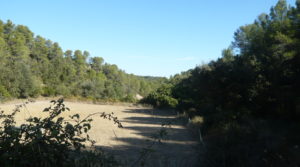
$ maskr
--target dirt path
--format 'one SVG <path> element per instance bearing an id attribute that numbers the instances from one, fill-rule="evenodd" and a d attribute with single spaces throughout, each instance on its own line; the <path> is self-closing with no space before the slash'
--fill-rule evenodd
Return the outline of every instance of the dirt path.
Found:
<path id="1" fill-rule="evenodd" d="M 166 167 L 189 167 L 197 166 L 197 153 L 198 145 L 189 132 L 183 125 L 184 121 L 179 119 L 172 113 L 165 111 L 154 110 L 150 108 L 141 107 L 126 105 L 128 106 L 116 105 L 100 105 L 79 103 L 69 102 L 65 102 L 66 106 L 72 110 L 65 113 L 65 116 L 71 115 L 76 113 L 80 113 L 81 119 L 89 114 L 97 112 L 104 112 L 109 113 L 113 112 L 121 122 L 124 128 L 119 128 L 110 121 L 95 117 L 92 126 L 90 133 L 90 137 L 96 141 L 96 145 L 113 154 L 119 159 L 127 160 L 123 162 L 128 166 L 141 166 L 141 162 L 145 162 L 145 166 Z M 42 116 L 46 113 L 40 112 L 51 104 L 47 101 L 39 101 L 27 105 L 17 117 L 17 122 L 20 123 L 24 121 L 24 119 L 30 116 Z M 153 143 L 152 136 L 158 134 L 162 127 L 161 124 L 171 122 L 171 126 L 166 129 L 167 133 L 166 138 L 162 143 L 155 143 L 151 148 L 151 152 L 147 151 L 146 161 L 141 160 L 139 163 L 134 163 L 142 156 L 141 151 Z M 0 108 L 6 111 L 12 110 L 16 104 L 10 103 L 8 104 L 1 104 Z"/>

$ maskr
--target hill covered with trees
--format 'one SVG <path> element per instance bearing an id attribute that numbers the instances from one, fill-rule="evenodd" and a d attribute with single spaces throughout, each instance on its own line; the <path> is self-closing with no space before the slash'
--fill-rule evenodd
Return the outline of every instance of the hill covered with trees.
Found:
<path id="1" fill-rule="evenodd" d="M 300 148 L 299 122 L 300 118 L 300 0 L 296 1 L 296 6 L 289 6 L 285 0 L 279 0 L 277 4 L 271 9 L 269 14 L 261 14 L 253 23 L 242 26 L 234 33 L 234 40 L 228 49 L 223 50 L 222 57 L 184 73 L 176 75 L 170 79 L 168 84 L 161 87 L 142 101 L 158 107 L 174 107 L 181 111 L 188 113 L 189 117 L 200 116 L 204 119 L 201 128 L 204 137 L 205 149 L 204 154 L 200 157 L 203 161 L 203 166 L 238 166 L 299 166 Z"/>
<path id="2" fill-rule="evenodd" d="M 91 57 L 90 52 L 78 50 L 73 51 L 69 50 L 63 51 L 59 44 L 46 39 L 38 35 L 36 37 L 27 26 L 19 25 L 15 25 L 10 21 L 4 22 L 0 20 L 0 99 L 15 98 L 22 98 L 42 96 L 55 96 L 62 95 L 68 97 L 72 96 L 85 98 L 124 101 L 132 101 L 137 93 L 144 96 L 159 86 L 159 85 L 167 79 L 160 77 L 148 77 L 136 76 L 132 74 L 128 74 L 118 68 L 116 65 L 105 63 L 102 57 Z"/>

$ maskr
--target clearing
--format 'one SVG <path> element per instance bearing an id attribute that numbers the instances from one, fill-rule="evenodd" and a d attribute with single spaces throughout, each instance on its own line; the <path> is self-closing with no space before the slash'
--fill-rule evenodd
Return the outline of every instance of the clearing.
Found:
<path id="1" fill-rule="evenodd" d="M 63 114 L 66 117 L 75 113 L 79 113 L 82 118 L 92 113 L 99 112 L 113 113 L 121 122 L 124 128 L 119 128 L 111 121 L 97 117 L 93 117 L 92 128 L 90 132 L 90 137 L 96 141 L 96 145 L 109 152 L 115 155 L 117 159 L 121 159 L 128 166 L 140 166 L 143 159 L 137 163 L 138 159 L 141 159 L 142 151 L 153 143 L 152 136 L 158 134 L 162 127 L 163 123 L 171 123 L 171 126 L 166 128 L 167 134 L 161 144 L 157 142 L 151 147 L 152 152 L 147 152 L 145 164 L 145 166 L 168 167 L 178 166 L 179 167 L 189 167 L 198 166 L 198 152 L 199 148 L 198 143 L 189 130 L 184 127 L 185 121 L 176 117 L 176 113 L 169 111 L 157 110 L 145 107 L 130 105 L 105 105 L 91 104 L 76 102 L 65 102 L 65 105 L 71 109 Z M 30 116 L 42 116 L 46 113 L 41 112 L 45 108 L 50 106 L 50 101 L 38 101 L 33 103 L 27 104 L 25 108 L 23 108 L 21 113 L 17 114 L 16 121 L 20 123 Z M 10 111 L 14 108 L 16 104 L 21 104 L 16 102 L 1 104 L 0 108 L 5 111 Z"/>

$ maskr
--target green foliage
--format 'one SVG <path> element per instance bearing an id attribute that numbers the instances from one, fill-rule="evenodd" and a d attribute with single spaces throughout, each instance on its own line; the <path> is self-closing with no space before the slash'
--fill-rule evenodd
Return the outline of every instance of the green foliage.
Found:
<path id="1" fill-rule="evenodd" d="M 155 91 L 149 94 L 148 96 L 141 100 L 141 103 L 145 103 L 150 104 L 155 107 L 162 108 L 175 108 L 178 103 L 178 101 L 174 98 L 172 97 L 171 92 L 171 85 L 164 85 Z"/>
<path id="2" fill-rule="evenodd" d="M 280 0 L 275 7 L 271 9 L 271 15 L 262 14 L 253 24 L 240 27 L 235 34 L 235 40 L 230 48 L 223 51 L 223 57 L 217 60 L 198 67 L 190 71 L 190 75 L 176 81 L 173 79 L 174 86 L 171 93 L 179 102 L 178 109 L 187 110 L 195 107 L 199 115 L 216 116 L 212 124 L 222 124 L 222 121 L 228 122 L 234 114 L 237 119 L 246 116 L 255 116 L 263 118 L 280 117 L 295 119 L 299 118 L 299 111 L 296 110 L 298 105 L 296 100 L 299 96 L 299 65 L 299 57 L 300 53 L 298 48 L 299 40 L 299 29 L 292 25 L 298 25 L 298 21 L 299 9 L 295 7 L 289 8 L 284 0 Z M 222 116 L 217 115 L 222 114 Z"/>
<path id="3" fill-rule="evenodd" d="M 122 99 L 122 101 L 135 103 L 137 101 L 133 95 L 128 95 Z"/>
<path id="4" fill-rule="evenodd" d="M 9 20 L 5 23 L 0 20 L 0 83 L 12 98 L 18 98 L 35 97 L 40 95 L 47 96 L 72 96 L 89 98 L 94 99 L 110 99 L 114 101 L 125 101 L 123 100 L 135 101 L 135 99 L 129 98 L 123 98 L 138 94 L 145 96 L 155 89 L 166 80 L 165 78 L 153 77 L 143 77 L 125 73 L 116 66 L 104 62 L 103 58 L 99 57 L 91 57 L 90 53 L 86 51 L 75 50 L 74 52 L 70 50 L 63 52 L 58 43 L 46 39 L 40 36 L 35 36 L 26 26 L 20 25 L 15 25 Z"/>
<path id="5" fill-rule="evenodd" d="M 20 112 L 20 108 L 24 106 L 29 102 L 16 107 L 11 114 L 5 114 L 3 110 L 0 113 L 0 118 L 2 126 L 0 128 L 0 160 L 1 166 L 35 166 L 39 167 L 48 166 L 88 166 L 92 165 L 109 166 L 116 166 L 116 161 L 99 150 L 84 150 L 86 142 L 91 143 L 92 147 L 95 142 L 89 138 L 88 132 L 91 128 L 91 116 L 100 115 L 101 118 L 113 120 L 119 127 L 123 127 L 118 120 L 110 114 L 100 113 L 94 113 L 83 119 L 81 119 L 79 114 L 71 115 L 68 120 L 61 116 L 62 113 L 70 110 L 63 104 L 63 99 L 51 101 L 54 105 L 44 109 L 44 112 L 49 113 L 45 118 L 31 117 L 26 120 L 26 123 L 16 126 L 15 116 Z"/>
<path id="6" fill-rule="evenodd" d="M 242 26 L 235 32 L 232 46 L 222 52 L 222 58 L 197 67 L 184 74 L 178 75 L 170 80 L 173 86 L 169 89 L 172 93 L 167 93 L 171 98 L 175 98 L 178 102 L 177 109 L 187 113 L 191 117 L 198 115 L 203 117 L 204 121 L 201 127 L 204 133 L 204 138 L 206 145 L 205 152 L 203 156 L 206 161 L 203 166 L 297 166 L 299 162 L 300 151 L 292 146 L 299 145 L 299 135 L 298 135 L 300 115 L 299 99 L 300 91 L 300 51 L 299 46 L 300 42 L 300 6 L 298 1 L 295 7 L 289 7 L 285 0 L 279 0 L 277 4 L 271 8 L 270 14 L 261 14 L 254 23 Z M 155 105 L 159 98 L 165 94 L 163 86 L 160 91 L 151 94 L 146 98 L 148 103 Z M 286 127 L 284 131 L 277 131 L 279 127 Z M 295 125 L 293 128 L 289 124 Z"/>
<path id="7" fill-rule="evenodd" d="M 7 90 L 6 90 L 4 86 L 0 85 L 0 101 L 6 100 L 7 99 L 11 97 L 11 96 Z"/>

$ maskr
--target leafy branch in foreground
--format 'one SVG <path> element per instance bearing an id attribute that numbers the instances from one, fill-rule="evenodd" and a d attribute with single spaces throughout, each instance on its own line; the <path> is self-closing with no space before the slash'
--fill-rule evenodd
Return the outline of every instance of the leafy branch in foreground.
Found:
<path id="1" fill-rule="evenodd" d="M 16 107 L 11 114 L 5 114 L 3 110 L 0 113 L 0 121 L 2 125 L 0 128 L 0 164 L 3 166 L 37 166 L 41 167 L 46 166 L 85 166 L 89 165 L 112 166 L 117 166 L 118 164 L 113 158 L 106 155 L 101 151 L 93 147 L 88 151 L 84 149 L 89 142 L 93 146 L 95 142 L 89 137 L 88 132 L 91 128 L 92 116 L 98 115 L 105 119 L 113 120 L 119 127 L 123 127 L 118 118 L 113 116 L 113 113 L 109 114 L 102 112 L 91 114 L 81 120 L 79 114 L 77 114 L 70 116 L 70 120 L 66 120 L 60 114 L 70 109 L 65 106 L 63 99 L 50 101 L 53 105 L 47 108 L 45 108 L 43 112 L 47 112 L 49 114 L 45 118 L 33 117 L 28 118 L 25 123 L 21 124 L 20 126 L 16 126 L 15 117 L 28 102 L 17 106 Z"/>

